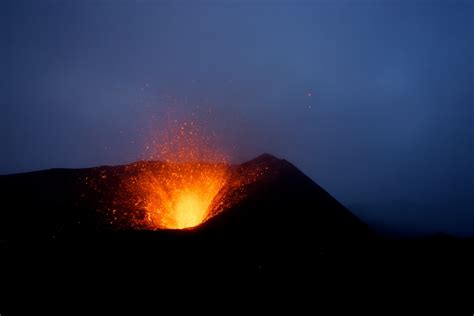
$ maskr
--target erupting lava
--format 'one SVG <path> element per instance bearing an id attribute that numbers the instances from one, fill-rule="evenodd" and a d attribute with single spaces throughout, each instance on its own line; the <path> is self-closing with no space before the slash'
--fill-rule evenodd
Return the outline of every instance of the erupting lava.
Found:
<path id="1" fill-rule="evenodd" d="M 168 162 L 150 170 L 143 170 L 135 179 L 132 184 L 142 200 L 140 204 L 145 211 L 147 224 L 152 228 L 182 229 L 197 226 L 214 214 L 217 201 L 214 201 L 225 184 L 228 178 L 228 168 L 225 164 L 193 163 L 172 163 Z"/>
<path id="2" fill-rule="evenodd" d="M 248 186 L 265 173 L 268 168 L 257 165 L 242 172 L 241 166 L 233 166 L 229 164 L 226 156 L 216 149 L 215 139 L 204 136 L 213 133 L 202 132 L 201 128 L 192 122 L 181 122 L 174 120 L 162 133 L 157 135 L 147 147 L 147 159 L 124 166 L 110 167 L 100 167 L 83 180 L 90 189 L 87 194 L 83 194 L 85 204 L 90 200 L 99 202 L 96 208 L 99 218 L 97 230 L 142 230 L 183 229 L 195 227 L 236 204 L 246 196 Z"/>
<path id="3" fill-rule="evenodd" d="M 201 130 L 192 122 L 185 122 L 179 125 L 176 120 L 174 125 L 166 129 L 166 133 L 153 145 L 151 158 L 163 161 L 159 163 L 147 163 L 141 164 L 138 173 L 126 180 L 126 187 L 135 201 L 133 206 L 145 212 L 144 219 L 140 221 L 139 226 L 145 225 L 148 229 L 181 229 L 197 226 L 212 216 L 220 212 L 219 208 L 223 202 L 219 200 L 219 194 L 228 180 L 230 173 L 229 166 L 223 156 L 218 154 L 210 145 L 209 140 L 201 135 Z"/>

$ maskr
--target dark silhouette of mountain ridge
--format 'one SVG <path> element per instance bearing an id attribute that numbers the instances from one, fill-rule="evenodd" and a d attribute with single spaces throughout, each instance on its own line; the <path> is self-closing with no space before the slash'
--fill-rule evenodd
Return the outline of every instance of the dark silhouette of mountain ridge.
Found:
<path id="1" fill-rule="evenodd" d="M 361 237 L 371 233 L 366 226 L 325 191 L 291 164 L 287 161 L 278 159 L 268 154 L 264 154 L 248 162 L 232 167 L 232 178 L 247 178 L 251 180 L 239 187 L 239 194 L 244 196 L 237 205 L 233 205 L 196 229 L 187 231 L 190 234 L 204 234 L 208 231 L 217 231 L 225 235 L 241 230 L 247 231 L 254 238 L 271 233 L 277 235 L 279 230 L 290 230 L 294 234 L 304 231 L 315 236 L 337 239 Z M 137 171 L 142 166 L 160 162 L 142 162 L 127 166 L 103 167 L 84 169 L 54 169 L 14 175 L 0 176 L 0 190 L 5 207 L 1 213 L 0 238 L 9 241 L 26 238 L 51 240 L 67 236 L 82 236 L 101 232 L 103 222 L 107 220 L 101 216 L 100 209 L 113 198 L 113 192 L 119 190 L 120 177 Z M 87 182 L 96 181 L 95 190 L 90 188 Z"/>
<path id="2" fill-rule="evenodd" d="M 54 169 L 20 174 L 0 176 L 0 266 L 4 288 L 26 283 L 38 293 L 44 284 L 55 284 L 56 293 L 83 288 L 93 292 L 109 291 L 116 294 L 133 291 L 152 293 L 151 299 L 158 300 L 156 292 L 169 294 L 174 285 L 180 294 L 193 284 L 199 288 L 192 293 L 209 298 L 204 285 L 229 298 L 230 291 L 245 289 L 232 298 L 232 306 L 248 306 L 256 302 L 247 297 L 252 293 L 259 305 L 278 307 L 275 302 L 291 302 L 291 311 L 300 306 L 303 310 L 318 311 L 328 299 L 336 299 L 336 304 L 327 303 L 331 314 L 360 311 L 355 304 L 346 303 L 353 299 L 367 303 L 378 315 L 396 312 L 404 314 L 409 305 L 412 312 L 446 311 L 453 316 L 459 311 L 472 313 L 473 255 L 473 240 L 453 238 L 443 235 L 419 239 L 389 239 L 379 236 L 327 192 L 288 161 L 266 154 L 231 168 L 230 182 L 248 178 L 237 189 L 231 186 L 220 192 L 226 200 L 241 197 L 228 208 L 196 228 L 183 230 L 139 230 L 110 228 L 103 210 L 120 188 L 121 178 L 139 172 L 140 168 L 158 166 L 163 163 L 145 161 L 123 166 L 106 166 L 82 169 Z M 385 305 L 381 308 L 372 305 L 373 300 Z M 148 292 L 151 283 L 154 292 Z"/>

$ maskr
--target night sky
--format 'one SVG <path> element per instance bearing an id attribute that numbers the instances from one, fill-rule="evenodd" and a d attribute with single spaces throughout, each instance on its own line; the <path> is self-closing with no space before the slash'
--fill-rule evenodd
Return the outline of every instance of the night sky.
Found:
<path id="1" fill-rule="evenodd" d="M 205 1 L 13 1 L 0 2 L 1 51 L 0 104 L 0 175 L 56 167 L 84 167 L 127 163 L 143 158 L 143 147 L 153 128 L 151 121 L 158 120 L 171 111 L 183 116 L 196 112 L 213 132 L 236 164 L 266 152 L 289 160 L 365 221 L 387 232 L 431 233 L 439 231 L 462 235 L 474 235 L 474 1 L 342 1 Z"/>

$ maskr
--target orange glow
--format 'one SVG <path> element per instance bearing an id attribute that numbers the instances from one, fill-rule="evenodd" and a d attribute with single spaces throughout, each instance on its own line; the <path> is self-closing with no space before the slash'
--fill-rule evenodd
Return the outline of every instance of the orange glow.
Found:
<path id="1" fill-rule="evenodd" d="M 246 196 L 246 187 L 260 177 L 266 171 L 258 165 L 250 169 L 230 165 L 226 157 L 217 149 L 215 140 L 203 135 L 214 135 L 204 131 L 192 122 L 181 122 L 174 120 L 146 146 L 147 159 L 126 166 L 110 167 L 99 167 L 96 174 L 85 178 L 84 182 L 91 188 L 90 197 L 99 201 L 97 211 L 101 220 L 98 229 L 127 229 L 140 230 L 185 229 L 198 226 L 225 210 L 231 208 Z"/>
<path id="2" fill-rule="evenodd" d="M 136 177 L 132 184 L 137 195 L 141 197 L 141 206 L 146 212 L 147 227 L 153 228 L 180 229 L 194 227 L 205 221 L 211 214 L 214 199 L 226 183 L 229 174 L 227 165 L 221 164 L 195 163 L 171 163 L 167 162 L 154 170 L 142 170 L 141 174 Z"/>
<path id="3" fill-rule="evenodd" d="M 195 227 L 219 212 L 218 206 L 220 201 L 216 198 L 230 177 L 230 169 L 223 155 L 213 148 L 209 138 L 204 137 L 200 128 L 192 122 L 186 121 L 182 122 L 175 121 L 147 147 L 151 159 L 163 161 L 154 163 L 150 162 L 141 164 L 139 168 L 140 172 L 134 176 L 127 178 L 125 182 L 126 189 L 135 201 L 134 207 L 140 209 L 145 212 L 144 219 L 135 224 L 151 229 L 181 229 Z"/>

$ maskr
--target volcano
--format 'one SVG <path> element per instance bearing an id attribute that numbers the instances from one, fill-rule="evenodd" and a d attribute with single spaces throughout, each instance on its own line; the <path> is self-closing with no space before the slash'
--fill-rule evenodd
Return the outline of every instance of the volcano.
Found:
<path id="1" fill-rule="evenodd" d="M 100 238 L 107 236 L 145 232 L 150 235 L 204 236 L 216 235 L 231 239 L 247 239 L 257 243 L 265 239 L 282 240 L 281 232 L 285 232 L 285 239 L 290 235 L 291 239 L 347 242 L 367 238 L 372 235 L 368 227 L 323 189 L 286 160 L 266 154 L 240 165 L 229 166 L 229 179 L 216 196 L 220 199 L 209 207 L 220 207 L 219 211 L 211 210 L 212 215 L 205 222 L 191 230 L 182 231 L 145 225 L 146 211 L 136 203 L 133 194 L 124 192 L 123 181 L 146 170 L 162 169 L 166 163 L 145 161 L 123 166 L 107 166 L 85 169 L 56 169 L 20 174 L 0 176 L 1 199 L 4 206 L 0 216 L 0 238 L 8 243 L 12 243 L 30 240 L 41 241 Z"/>
<path id="2" fill-rule="evenodd" d="M 0 267 L 11 287 L 19 282 L 39 285 L 54 282 L 60 290 L 78 286 L 93 290 L 91 285 L 101 283 L 109 291 L 148 288 L 150 284 L 169 294 L 170 286 L 178 286 L 180 291 L 189 291 L 189 280 L 200 277 L 196 287 L 212 284 L 215 291 L 235 289 L 235 283 L 244 286 L 246 295 L 270 295 L 272 300 L 263 302 L 274 305 L 274 297 L 286 300 L 291 296 L 298 301 L 305 297 L 307 301 L 300 306 L 314 309 L 313 301 L 323 302 L 326 297 L 345 299 L 355 297 L 382 300 L 392 307 L 392 299 L 399 296 L 395 289 L 402 287 L 405 295 L 431 298 L 435 295 L 458 300 L 457 308 L 469 310 L 470 294 L 462 289 L 470 286 L 474 280 L 473 242 L 446 236 L 416 240 L 409 239 L 393 240 L 379 236 L 327 192 L 288 161 L 265 154 L 245 163 L 225 166 L 225 181 L 211 198 L 204 196 L 206 203 L 194 202 L 202 196 L 192 193 L 184 208 L 201 207 L 198 220 L 182 229 L 165 227 L 151 217 L 158 216 L 161 203 L 150 204 L 147 200 L 149 190 L 133 189 L 141 184 L 137 176 L 145 172 L 167 169 L 166 162 L 144 161 L 122 166 L 106 166 L 84 169 L 55 169 L 19 174 L 0 176 L 1 211 L 0 216 Z M 250 304 L 248 300 L 237 296 L 233 304 Z M 210 165 L 221 170 L 222 165 Z M 331 305 L 333 312 L 338 306 Z M 385 310 L 376 310 L 380 315 Z"/>
<path id="3" fill-rule="evenodd" d="M 211 271 L 214 275 L 216 270 L 251 271 L 264 267 L 268 270 L 290 265 L 310 265 L 315 259 L 358 253 L 375 237 L 368 227 L 328 193 L 288 161 L 265 154 L 250 161 L 237 165 L 227 166 L 228 179 L 210 203 L 207 217 L 200 225 L 184 229 L 172 229 L 155 226 L 156 221 L 150 218 L 146 204 L 137 202 L 147 198 L 139 194 L 148 190 L 128 190 L 130 183 L 137 186 L 136 176 L 146 171 L 167 169 L 166 162 L 143 161 L 123 166 L 106 166 L 84 169 L 55 169 L 0 177 L 0 189 L 3 206 L 0 221 L 0 235 L 3 251 L 16 253 L 20 258 L 24 254 L 52 258 L 74 255 L 74 266 L 86 258 L 112 263 L 125 262 L 138 266 L 155 266 L 158 270 L 177 271 Z"/>

